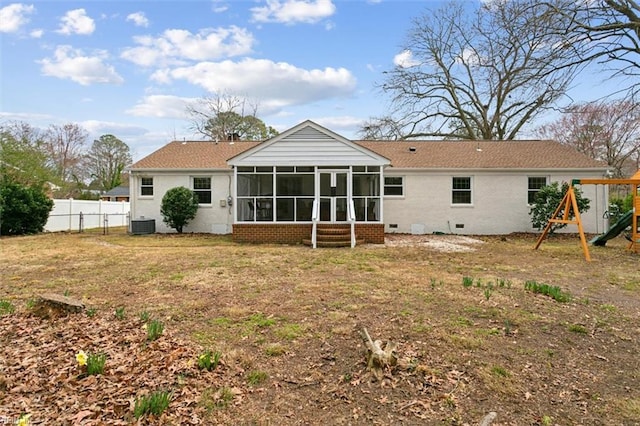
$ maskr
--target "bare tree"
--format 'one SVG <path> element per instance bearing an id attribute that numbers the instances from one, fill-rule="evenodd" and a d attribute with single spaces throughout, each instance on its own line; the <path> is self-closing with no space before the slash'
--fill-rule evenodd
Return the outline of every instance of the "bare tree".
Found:
<path id="1" fill-rule="evenodd" d="M 364 124 L 358 132 L 359 137 L 364 140 L 401 140 L 405 139 L 405 135 L 403 133 L 402 125 L 397 122 L 393 117 L 389 116 L 377 117 L 372 118 L 366 122 Z"/>
<path id="2" fill-rule="evenodd" d="M 551 123 L 540 127 L 537 131 L 538 135 L 546 139 L 553 139 L 572 147 L 594 159 L 605 161 L 610 166 L 615 177 L 622 177 L 635 171 L 637 166 L 636 160 L 640 154 L 640 105 L 631 101 L 619 100 L 617 101 L 604 101 L 582 104 L 574 106 L 557 120 Z"/>
<path id="3" fill-rule="evenodd" d="M 68 123 L 63 125 L 50 125 L 46 131 L 44 137 L 45 145 L 49 160 L 55 170 L 58 177 L 62 182 L 71 183 L 77 183 L 83 180 L 86 174 L 82 164 L 84 157 L 84 146 L 88 136 L 88 132 L 76 123 Z"/>
<path id="4" fill-rule="evenodd" d="M 277 135 L 278 131 L 267 125 L 257 117 L 258 106 L 236 96 L 228 95 L 215 95 L 200 98 L 195 106 L 188 106 L 187 111 L 191 118 L 191 129 L 208 139 L 218 141 L 231 139 L 236 140 L 262 140 Z"/>
<path id="5" fill-rule="evenodd" d="M 640 3 L 636 0 L 580 0 L 560 3 L 554 2 L 543 2 L 550 12 L 561 16 L 560 22 L 567 23 L 564 27 L 558 27 L 558 32 L 571 40 L 572 44 L 588 47 L 579 51 L 576 59 L 581 62 L 596 62 L 606 64 L 608 69 L 613 71 L 613 76 L 618 74 L 637 77 L 640 73 Z M 638 86 L 637 79 L 633 79 L 630 84 L 632 89 L 637 90 Z"/>
<path id="6" fill-rule="evenodd" d="M 466 4 L 452 2 L 435 12 L 431 11 L 414 20 L 405 49 L 408 60 L 388 72 L 382 90 L 392 94 L 394 106 L 393 116 L 398 125 L 403 127 L 404 137 L 429 137 L 475 139 L 515 139 L 521 129 L 539 114 L 554 105 L 565 93 L 581 66 L 574 61 L 581 45 L 574 46 L 556 30 L 565 25 L 566 16 L 550 12 L 548 8 L 539 6 L 535 0 L 494 1 L 481 3 L 473 10 Z M 557 5 L 569 0 L 557 0 Z"/>

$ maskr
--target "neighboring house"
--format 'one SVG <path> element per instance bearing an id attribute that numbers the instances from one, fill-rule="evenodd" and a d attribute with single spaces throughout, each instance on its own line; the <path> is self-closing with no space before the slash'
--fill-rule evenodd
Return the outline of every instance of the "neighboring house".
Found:
<path id="1" fill-rule="evenodd" d="M 223 234 L 232 233 L 234 241 L 253 242 L 297 243 L 310 238 L 315 224 L 349 224 L 352 218 L 358 239 L 368 242 L 383 243 L 385 233 L 404 233 L 421 234 L 437 232 L 467 234 L 504 234 L 533 231 L 529 214 L 530 203 L 540 187 L 554 181 L 570 181 L 575 178 L 600 178 L 606 173 L 606 166 L 570 148 L 551 141 L 351 141 L 311 121 L 306 121 L 264 142 L 172 142 L 130 166 L 131 210 L 133 218 L 155 219 L 158 232 L 172 232 L 163 222 L 160 212 L 161 199 L 169 188 L 181 186 L 192 189 L 200 198 L 200 208 L 195 219 L 183 231 Z M 604 232 L 607 186 L 582 186 L 583 195 L 591 200 L 591 210 L 582 217 L 586 233 Z"/>
<path id="2" fill-rule="evenodd" d="M 100 199 L 104 201 L 127 202 L 131 201 L 130 200 L 129 186 L 118 186 L 100 195 Z"/>

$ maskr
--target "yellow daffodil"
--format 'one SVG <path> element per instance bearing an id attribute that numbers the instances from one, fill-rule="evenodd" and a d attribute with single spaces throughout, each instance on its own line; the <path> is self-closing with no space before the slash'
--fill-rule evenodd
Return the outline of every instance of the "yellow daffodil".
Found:
<path id="1" fill-rule="evenodd" d="M 17 426 L 27 426 L 31 423 L 29 423 L 29 419 L 31 416 L 31 414 L 27 414 L 20 417 L 17 422 Z"/>
<path id="2" fill-rule="evenodd" d="M 87 363 L 87 357 L 86 353 L 82 350 L 80 350 L 75 356 L 76 359 L 80 367 L 81 366 L 85 366 Z"/>

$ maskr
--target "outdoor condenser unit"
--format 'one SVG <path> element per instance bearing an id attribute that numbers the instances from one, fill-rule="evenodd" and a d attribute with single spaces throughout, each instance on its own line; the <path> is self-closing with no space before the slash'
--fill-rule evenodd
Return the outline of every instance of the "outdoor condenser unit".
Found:
<path id="1" fill-rule="evenodd" d="M 140 235 L 151 234 L 155 233 L 155 219 L 131 219 L 131 233 L 134 235 Z"/>

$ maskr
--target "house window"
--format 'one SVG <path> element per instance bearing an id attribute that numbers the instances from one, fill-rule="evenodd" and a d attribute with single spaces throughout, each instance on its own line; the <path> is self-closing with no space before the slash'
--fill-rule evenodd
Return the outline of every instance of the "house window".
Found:
<path id="1" fill-rule="evenodd" d="M 360 221 L 375 222 L 380 221 L 381 216 L 380 211 L 380 197 L 382 189 L 381 186 L 380 167 L 376 166 L 354 166 L 352 178 L 352 197 L 354 204 L 356 221 Z"/>
<path id="2" fill-rule="evenodd" d="M 273 167 L 239 167 L 237 177 L 237 186 L 236 191 L 238 199 L 237 207 L 237 216 L 239 221 L 273 221 L 274 204 L 274 171 Z"/>
<path id="3" fill-rule="evenodd" d="M 471 204 L 472 200 L 471 187 L 471 177 L 452 177 L 452 204 L 458 205 L 463 204 Z"/>
<path id="4" fill-rule="evenodd" d="M 293 167 L 276 167 L 276 221 L 310 221 L 315 191 L 315 177 L 313 173 L 307 172 L 299 166 L 297 170 Z"/>
<path id="5" fill-rule="evenodd" d="M 212 197 L 211 184 L 211 177 L 193 177 L 192 180 L 194 193 L 197 195 L 199 204 L 211 204 Z"/>
<path id="6" fill-rule="evenodd" d="M 153 196 L 153 178 L 151 177 L 142 177 L 141 179 L 140 192 L 141 190 L 140 195 L 143 196 Z"/>
<path id="7" fill-rule="evenodd" d="M 384 196 L 404 196 L 403 185 L 403 177 L 395 176 L 388 176 L 384 178 Z"/>
<path id="8" fill-rule="evenodd" d="M 536 195 L 537 195 L 541 188 L 547 185 L 547 181 L 546 177 L 528 177 L 528 204 L 534 204 Z"/>

